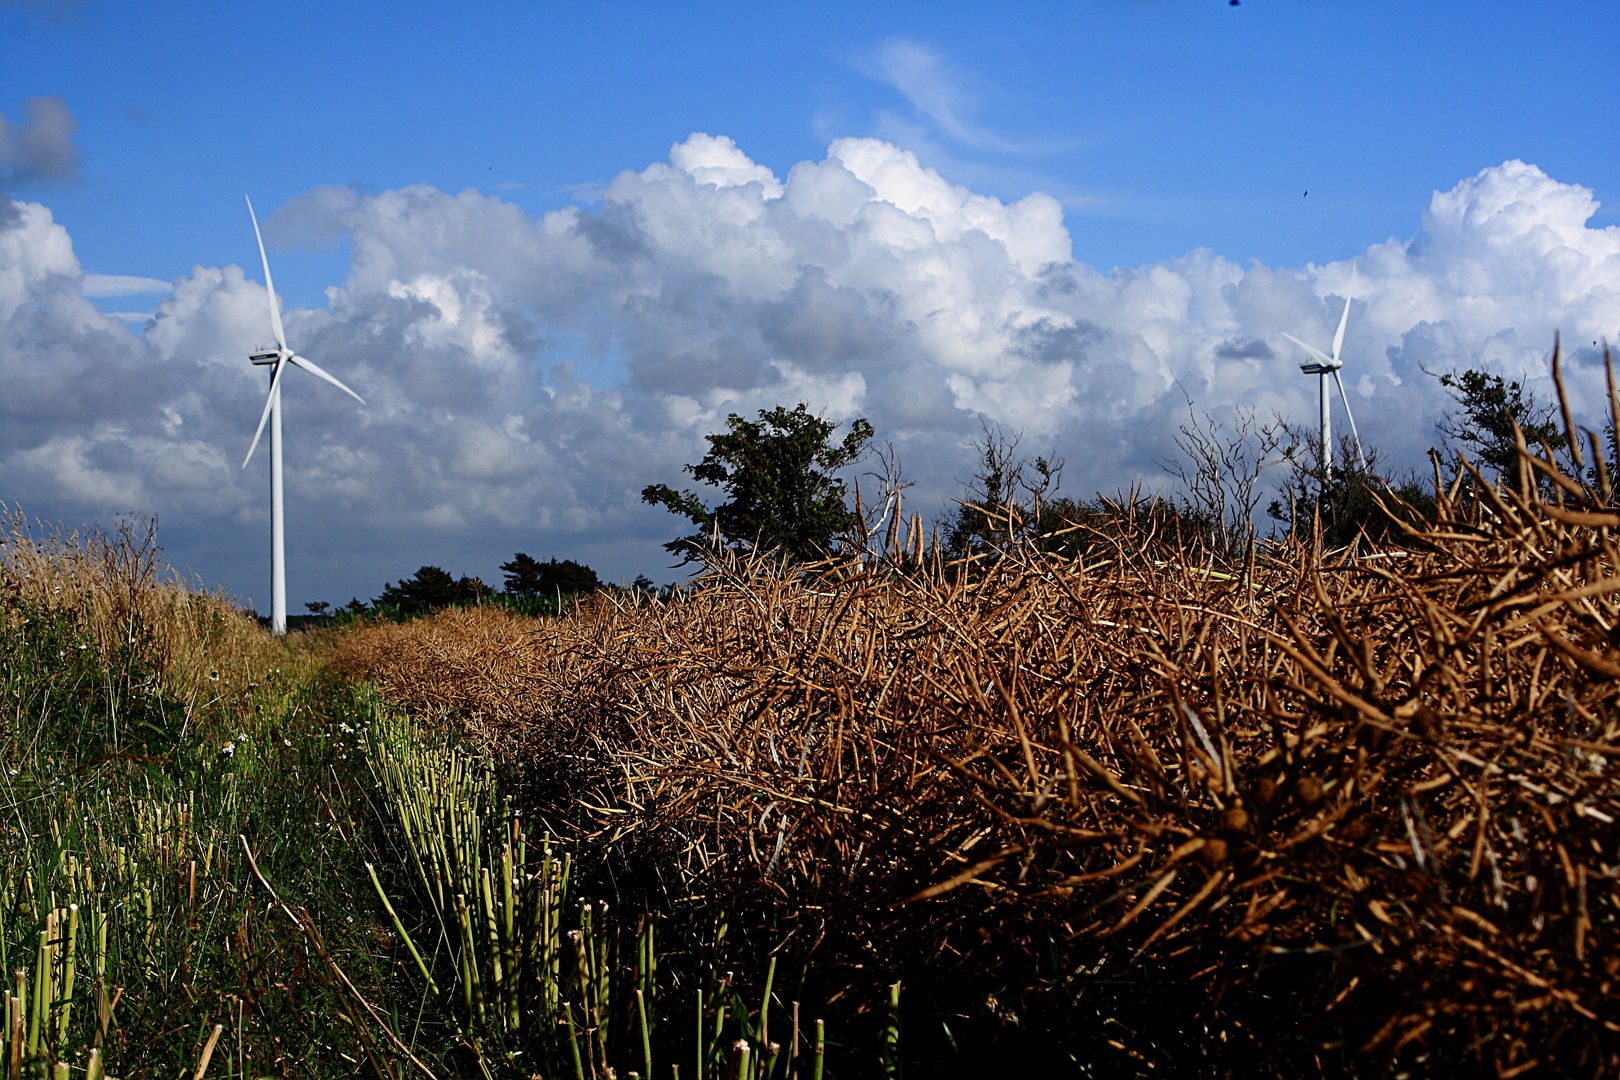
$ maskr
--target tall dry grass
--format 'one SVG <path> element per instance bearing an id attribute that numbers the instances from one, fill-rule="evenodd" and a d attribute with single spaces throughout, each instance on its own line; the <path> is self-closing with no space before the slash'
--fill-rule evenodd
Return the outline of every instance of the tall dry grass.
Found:
<path id="1" fill-rule="evenodd" d="M 57 624 L 97 657 L 110 680 L 146 680 L 142 692 L 159 694 L 190 713 L 229 716 L 250 708 L 252 692 L 264 672 L 310 652 L 304 639 L 297 639 L 291 652 L 222 594 L 178 573 L 164 562 L 153 519 L 127 518 L 109 530 L 78 531 L 31 521 L 19 509 L 0 507 L 0 618 L 16 627 L 29 618 Z M 130 686 L 109 686 L 106 693 L 116 697 L 136 689 Z"/>
<path id="2" fill-rule="evenodd" d="M 1093 529 L 1078 561 L 1021 545 L 968 572 L 920 559 L 921 535 L 895 540 L 886 555 L 802 575 L 762 563 L 716 563 L 692 592 L 669 604 L 593 603 L 569 618 L 531 625 L 485 609 L 361 633 L 341 646 L 339 661 L 412 709 L 469 720 L 484 738 L 565 770 L 569 804 L 552 810 L 680 875 L 675 905 L 752 907 L 814 956 L 821 978 L 862 1001 L 899 976 L 936 1004 L 927 1021 L 1036 1055 L 1043 1040 L 1108 1072 L 1171 1068 L 1287 1075 L 1415 1068 L 1496 1076 L 1620 1071 L 1620 601 L 1620 521 L 1607 480 L 1583 483 L 1581 466 L 1524 449 L 1526 486 L 1507 492 L 1470 469 L 1435 490 L 1436 520 L 1379 547 L 1323 552 L 1295 539 L 1259 547 L 1240 565 L 1218 565 L 1156 529 L 1162 514 Z"/>
<path id="3" fill-rule="evenodd" d="M 166 568 L 150 523 L 128 522 L 109 532 L 76 533 L 32 525 L 17 511 L 0 517 L 0 970 L 6 973 L 4 1056 L 7 1076 L 226 1076 L 352 1076 L 384 1032 L 354 1023 L 355 997 L 401 992 L 394 1014 L 421 1016 L 422 998 L 394 976 L 402 953 L 368 900 L 368 861 L 391 883 L 396 869 L 372 845 L 379 833 L 360 733 L 378 713 L 374 695 L 324 674 L 320 639 L 276 639 L 218 593 L 201 590 Z M 267 905 L 271 882 L 300 910 Z M 335 979 L 339 963 L 360 990 Z M 401 1075 L 384 1060 L 375 1075 Z"/>

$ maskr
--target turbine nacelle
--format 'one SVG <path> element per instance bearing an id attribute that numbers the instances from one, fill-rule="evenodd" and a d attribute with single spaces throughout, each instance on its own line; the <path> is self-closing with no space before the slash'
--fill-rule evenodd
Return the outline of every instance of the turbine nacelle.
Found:
<path id="1" fill-rule="evenodd" d="M 1282 335 L 1306 352 L 1310 359 L 1299 364 L 1302 374 L 1318 376 L 1321 381 L 1319 386 L 1322 432 L 1321 456 L 1324 468 L 1330 468 L 1332 450 L 1330 442 L 1330 393 L 1327 382 L 1329 377 L 1337 388 L 1354 436 L 1358 463 L 1365 470 L 1366 463 L 1353 415 L 1339 372 L 1343 365 L 1341 356 L 1355 284 L 1355 268 L 1353 263 L 1350 286 L 1334 337 L 1331 354 L 1325 353 L 1287 332 Z"/>
<path id="2" fill-rule="evenodd" d="M 343 391 L 364 405 L 363 398 L 309 359 L 295 354 L 287 345 L 261 234 L 249 199 L 248 204 L 263 265 L 272 330 L 278 345 L 277 351 L 249 354 L 250 362 L 256 365 L 272 366 L 271 383 L 259 424 L 243 464 L 244 469 L 250 461 L 277 401 L 281 375 L 286 364 L 298 367 Z"/>

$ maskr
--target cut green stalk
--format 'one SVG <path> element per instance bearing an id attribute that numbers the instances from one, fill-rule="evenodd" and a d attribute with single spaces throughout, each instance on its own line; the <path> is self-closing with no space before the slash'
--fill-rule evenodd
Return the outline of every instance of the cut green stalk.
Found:
<path id="1" fill-rule="evenodd" d="M 36 970 L 33 1000 L 30 1010 L 27 1053 L 30 1057 L 39 1054 L 42 1019 L 49 1001 L 50 949 L 50 932 L 46 930 L 39 932 L 36 961 Z"/>
<path id="2" fill-rule="evenodd" d="M 772 987 L 776 968 L 776 958 L 773 954 L 769 962 L 766 981 L 759 1016 L 758 1041 L 762 1047 L 769 1044 L 768 1031 L 768 1018 Z"/>
<path id="3" fill-rule="evenodd" d="M 516 900 L 513 877 L 514 873 L 512 846 L 510 842 L 503 847 L 500 865 L 501 891 L 501 951 L 503 968 L 511 984 L 504 995 L 507 1008 L 505 1022 L 509 1031 L 516 1032 L 520 1024 L 520 1011 L 518 1001 L 518 989 L 517 952 L 515 940 L 515 928 Z M 511 823 L 514 833 L 519 832 L 519 822 L 512 818 Z"/>
<path id="4" fill-rule="evenodd" d="M 724 1061 L 723 1030 L 727 1008 L 723 995 L 717 1008 L 713 1042 L 711 1044 L 715 1053 Z"/>
<path id="5" fill-rule="evenodd" d="M 884 1075 L 893 1080 L 901 1080 L 902 1075 L 900 1014 L 899 1010 L 901 989 L 901 983 L 897 981 L 889 987 L 888 1018 L 884 1034 L 883 1051 Z"/>
<path id="6" fill-rule="evenodd" d="M 503 950 L 492 890 L 491 876 L 488 867 L 482 867 L 479 874 L 479 897 L 481 901 L 485 935 L 489 950 L 490 987 L 493 998 L 491 1004 L 497 1018 L 504 1023 L 507 1014 L 505 1008 L 506 974 L 503 965 Z"/>
<path id="7" fill-rule="evenodd" d="M 650 1078 L 653 1074 L 653 1064 L 645 994 L 638 986 L 636 993 L 639 1026 L 645 1071 L 645 1075 Z"/>
<path id="8" fill-rule="evenodd" d="M 464 1003 L 468 1018 L 473 1017 L 475 1008 L 480 1021 L 484 1011 L 482 994 L 478 986 L 475 946 L 470 925 L 467 905 L 464 894 L 457 894 L 455 898 L 458 923 L 461 939 Z"/>
<path id="9" fill-rule="evenodd" d="M 372 883 L 397 932 L 407 947 L 426 983 L 430 993 L 437 996 L 438 989 L 429 971 L 412 939 L 403 926 L 396 912 L 382 888 L 372 863 L 365 864 Z"/>
<path id="10" fill-rule="evenodd" d="M 56 1047 L 66 1049 L 75 977 L 75 967 L 79 920 L 79 908 L 77 904 L 70 904 L 68 909 L 69 913 L 64 970 L 61 997 L 62 1003 L 58 1019 Z"/>
<path id="11" fill-rule="evenodd" d="M 568 1041 L 575 1073 L 576 1080 L 585 1080 L 585 1073 L 579 1047 L 578 1034 L 572 1018 L 570 1003 L 564 1002 L 562 1010 L 568 1036 Z"/>

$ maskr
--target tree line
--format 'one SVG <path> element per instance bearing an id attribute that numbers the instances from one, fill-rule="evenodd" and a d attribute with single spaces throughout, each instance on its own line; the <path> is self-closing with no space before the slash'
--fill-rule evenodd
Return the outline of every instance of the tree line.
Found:
<path id="1" fill-rule="evenodd" d="M 1223 426 L 1188 400 L 1188 419 L 1177 431 L 1178 456 L 1161 463 L 1176 483 L 1176 495 L 1159 499 L 1131 491 L 1079 500 L 1061 493 L 1062 458 L 1021 453 L 1021 436 L 988 422 L 975 442 L 976 470 L 959 499 L 936 521 L 931 549 L 950 561 L 993 555 L 1010 543 L 1030 543 L 1073 556 L 1099 526 L 1123 513 L 1156 515 L 1186 541 L 1227 557 L 1238 557 L 1256 537 L 1256 522 L 1269 519 L 1274 530 L 1319 532 L 1322 544 L 1343 547 L 1365 534 L 1377 540 L 1433 514 L 1430 479 L 1388 471 L 1376 447 L 1367 448 L 1364 464 L 1345 438 L 1338 459 L 1346 465 L 1322 468 L 1315 433 L 1276 416 L 1266 421 L 1242 408 Z M 646 486 L 641 498 L 689 520 L 697 530 L 664 546 L 687 562 L 721 551 L 778 553 L 792 562 L 807 563 L 839 554 L 868 508 L 855 504 L 838 472 L 872 455 L 875 432 L 868 420 L 855 420 L 841 439 L 834 437 L 836 425 L 800 406 L 761 411 L 753 421 L 732 413 L 724 431 L 708 436 L 709 452 L 700 462 L 683 467 L 695 479 L 727 496 L 711 507 L 695 492 L 658 484 Z M 1521 477 L 1517 438 L 1553 453 L 1571 448 L 1554 406 L 1539 401 L 1523 380 L 1467 368 L 1434 375 L 1454 403 L 1437 425 L 1439 444 L 1430 451 L 1442 482 L 1549 483 L 1544 477 Z M 1609 425 L 1601 437 L 1590 432 L 1592 486 L 1600 491 L 1599 474 L 1620 478 L 1616 432 Z M 875 449 L 879 467 L 871 475 L 881 503 L 907 486 L 890 446 Z M 1263 483 L 1263 473 L 1281 467 L 1281 484 Z M 1275 486 L 1280 492 L 1261 514 L 1261 500 Z"/>
<path id="2" fill-rule="evenodd" d="M 477 576 L 456 576 L 436 565 L 422 565 L 414 574 L 386 584 L 381 594 L 368 603 L 356 598 L 334 613 L 329 602 L 306 603 L 310 617 L 318 618 L 372 614 L 408 617 L 445 607 L 481 603 L 496 603 L 528 613 L 562 610 L 566 603 L 595 593 L 605 588 L 619 588 L 604 583 L 590 566 L 574 560 L 551 558 L 543 562 L 526 553 L 516 552 L 511 560 L 502 564 L 503 588 L 497 592 Z M 659 592 L 650 579 L 640 575 L 628 591 L 647 593 Z"/>
<path id="3" fill-rule="evenodd" d="M 1075 555 L 1095 528 L 1122 513 L 1157 515 L 1186 540 L 1220 555 L 1237 556 L 1255 539 L 1266 469 L 1284 469 L 1281 492 L 1264 510 L 1276 530 L 1319 530 L 1323 544 L 1344 547 L 1364 534 L 1379 539 L 1434 512 L 1423 478 L 1389 473 L 1375 447 L 1367 449 L 1363 466 L 1345 443 L 1338 467 L 1323 469 L 1316 460 L 1315 435 L 1276 416 L 1266 421 L 1241 408 L 1223 425 L 1188 401 L 1188 418 L 1175 439 L 1180 455 L 1162 462 L 1178 489 L 1174 497 L 1146 497 L 1136 490 L 1080 501 L 1059 492 L 1064 461 L 1054 454 L 1030 456 L 1020 451 L 1021 436 L 987 422 L 973 446 L 978 461 L 960 499 L 934 522 L 932 553 L 952 562 L 992 556 L 1009 543 L 1035 543 L 1057 553 Z M 727 551 L 743 554 L 773 553 L 792 563 L 807 564 L 839 555 L 874 509 L 908 488 L 892 446 L 874 446 L 874 425 L 859 418 L 838 438 L 838 425 L 800 405 L 758 411 L 757 420 L 731 413 L 723 430 L 707 436 L 708 453 L 683 471 L 724 498 L 714 503 L 697 492 L 650 483 L 640 498 L 689 521 L 694 531 L 663 545 L 685 565 Z M 1517 440 L 1552 451 L 1568 451 L 1569 441 L 1553 406 L 1539 401 L 1524 381 L 1474 368 L 1437 374 L 1454 405 L 1436 425 L 1441 443 L 1430 452 L 1443 482 L 1546 483 L 1543 477 L 1521 477 Z M 476 576 L 456 576 L 433 564 L 386 586 L 368 605 L 355 598 L 341 612 L 411 615 L 450 605 L 494 602 L 537 613 L 610 587 L 636 596 L 672 593 L 642 574 L 628 587 L 606 585 L 590 567 L 569 558 L 540 560 L 520 551 L 500 566 L 505 578 L 498 593 Z M 1600 437 L 1590 432 L 1592 480 L 1620 476 L 1620 447 L 1611 424 Z M 876 458 L 871 500 L 863 506 L 843 476 L 851 466 Z M 326 616 L 329 604 L 306 604 L 314 616 Z"/>

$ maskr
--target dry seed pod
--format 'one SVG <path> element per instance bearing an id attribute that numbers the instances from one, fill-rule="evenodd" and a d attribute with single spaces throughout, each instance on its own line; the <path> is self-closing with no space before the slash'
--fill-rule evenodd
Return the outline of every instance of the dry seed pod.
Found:
<path id="1" fill-rule="evenodd" d="M 1278 785 L 1276 780 L 1270 777 L 1263 777 L 1257 783 L 1255 789 L 1255 797 L 1258 804 L 1263 807 L 1269 805 L 1276 796 Z"/>
<path id="2" fill-rule="evenodd" d="M 1444 722 L 1442 717 L 1433 709 L 1427 705 L 1420 705 L 1414 713 L 1412 719 L 1413 728 L 1424 738 L 1433 739 L 1437 738 L 1444 733 Z"/>
<path id="3" fill-rule="evenodd" d="M 1295 795 L 1298 801 L 1305 807 L 1314 807 L 1322 801 L 1323 791 L 1321 782 L 1314 777 L 1304 776 L 1299 779 L 1295 786 Z"/>
<path id="4" fill-rule="evenodd" d="M 1249 822 L 1249 815 L 1246 810 L 1239 806 L 1234 806 L 1222 812 L 1220 819 L 1220 829 L 1225 832 L 1241 832 L 1248 828 Z"/>
<path id="5" fill-rule="evenodd" d="M 1213 868 L 1226 862 L 1228 850 L 1226 841 L 1218 838 L 1208 838 L 1198 853 L 1199 858 Z"/>
<path id="6" fill-rule="evenodd" d="M 1358 843 L 1366 838 L 1371 830 L 1364 818 L 1356 818 L 1341 825 L 1337 831 L 1339 838 L 1350 843 Z"/>

